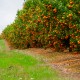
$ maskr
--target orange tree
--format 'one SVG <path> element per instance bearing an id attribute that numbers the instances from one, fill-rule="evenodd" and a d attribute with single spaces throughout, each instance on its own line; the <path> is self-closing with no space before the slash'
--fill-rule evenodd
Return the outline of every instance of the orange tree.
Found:
<path id="1" fill-rule="evenodd" d="M 0 39 L 2 39 L 2 35 L 0 33 Z"/>
<path id="2" fill-rule="evenodd" d="M 60 0 L 28 0 L 24 2 L 23 9 L 18 11 L 17 14 L 17 16 L 14 22 L 6 28 L 3 32 L 4 36 L 5 34 L 5 39 L 10 42 L 10 44 L 16 48 L 20 48 L 20 49 L 24 48 L 33 47 L 54 47 L 57 51 L 61 50 L 62 51 L 65 49 L 69 48 L 69 51 L 80 51 L 80 1 L 78 0 L 64 0 L 66 1 Z M 11 29 L 6 29 L 9 28 Z"/>

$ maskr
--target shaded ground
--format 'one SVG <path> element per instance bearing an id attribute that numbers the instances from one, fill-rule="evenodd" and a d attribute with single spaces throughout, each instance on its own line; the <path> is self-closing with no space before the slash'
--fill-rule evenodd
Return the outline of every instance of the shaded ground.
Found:
<path id="1" fill-rule="evenodd" d="M 46 64 L 46 65 L 50 65 L 51 67 L 56 69 L 60 71 L 60 75 L 61 74 L 64 76 L 71 77 L 69 78 L 74 78 L 74 80 L 79 80 L 80 78 L 80 54 L 72 53 L 66 52 L 68 51 L 62 52 L 56 52 L 52 49 L 48 49 L 44 50 L 46 49 L 36 48 L 29 48 L 31 49 L 22 50 L 20 50 L 26 54 L 32 55 L 38 58 L 40 58 L 37 56 L 41 56 L 43 57 L 39 59 L 47 63 Z M 8 49 L 9 49 L 9 48 L 7 45 Z"/>

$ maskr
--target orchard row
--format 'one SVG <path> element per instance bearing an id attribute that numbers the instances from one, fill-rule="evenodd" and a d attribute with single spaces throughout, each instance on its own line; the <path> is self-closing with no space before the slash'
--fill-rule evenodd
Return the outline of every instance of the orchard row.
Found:
<path id="1" fill-rule="evenodd" d="M 58 51 L 63 51 L 65 49 L 69 49 L 69 51 L 80 51 L 80 0 L 62 0 L 28 0 L 24 2 L 23 9 L 18 11 L 15 19 L 13 23 L 12 24 L 7 26 L 4 30 L 2 34 L 4 38 L 8 41 L 9 44 L 15 48 L 24 49 L 24 48 L 39 47 L 45 47 L 43 48 L 51 47 L 55 48 Z"/>

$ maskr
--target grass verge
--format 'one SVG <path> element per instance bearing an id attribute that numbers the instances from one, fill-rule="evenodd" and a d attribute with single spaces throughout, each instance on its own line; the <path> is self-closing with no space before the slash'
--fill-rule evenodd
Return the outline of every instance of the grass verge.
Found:
<path id="1" fill-rule="evenodd" d="M 22 54 L 22 52 L 19 52 L 15 50 L 7 51 L 6 52 L 6 48 L 3 40 L 0 40 L 0 80 L 68 80 L 70 79 L 65 79 L 59 76 L 58 73 L 59 72 L 57 72 L 48 66 L 46 66 L 44 62 L 41 61 L 36 59 L 33 57 L 29 55 Z"/>

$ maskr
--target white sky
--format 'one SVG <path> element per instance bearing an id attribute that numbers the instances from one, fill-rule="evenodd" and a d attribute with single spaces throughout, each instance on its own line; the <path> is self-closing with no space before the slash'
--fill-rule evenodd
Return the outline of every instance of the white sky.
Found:
<path id="1" fill-rule="evenodd" d="M 5 27 L 13 22 L 16 16 L 16 14 L 19 8 L 20 9 L 21 9 L 23 5 L 24 1 L 25 0 L 0 0 L 0 34 Z"/>

